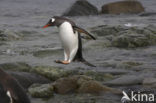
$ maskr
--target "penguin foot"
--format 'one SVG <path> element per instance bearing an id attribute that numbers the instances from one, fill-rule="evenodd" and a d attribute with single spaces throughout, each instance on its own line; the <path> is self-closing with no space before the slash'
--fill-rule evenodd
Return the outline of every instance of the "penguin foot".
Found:
<path id="1" fill-rule="evenodd" d="M 65 61 L 55 60 L 56 63 L 65 64 L 69 64 L 71 62 Z"/>

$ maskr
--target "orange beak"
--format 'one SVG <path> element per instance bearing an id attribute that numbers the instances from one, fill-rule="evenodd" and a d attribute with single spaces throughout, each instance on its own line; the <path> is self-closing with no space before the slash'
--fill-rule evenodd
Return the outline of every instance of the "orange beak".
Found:
<path id="1" fill-rule="evenodd" d="M 50 26 L 50 24 L 48 24 L 44 26 L 41 28 L 46 28 Z"/>

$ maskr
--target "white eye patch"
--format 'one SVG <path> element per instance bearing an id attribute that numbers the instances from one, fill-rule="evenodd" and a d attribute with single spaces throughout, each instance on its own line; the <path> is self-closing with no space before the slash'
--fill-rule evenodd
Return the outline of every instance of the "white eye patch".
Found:
<path id="1" fill-rule="evenodd" d="M 56 20 L 53 18 L 51 18 L 51 22 L 54 22 Z"/>

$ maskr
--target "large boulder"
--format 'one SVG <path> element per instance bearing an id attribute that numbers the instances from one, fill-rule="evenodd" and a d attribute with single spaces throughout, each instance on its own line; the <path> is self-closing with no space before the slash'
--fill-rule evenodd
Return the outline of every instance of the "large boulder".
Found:
<path id="1" fill-rule="evenodd" d="M 101 13 L 108 14 L 113 14 L 128 13 L 137 13 L 144 12 L 144 8 L 140 2 L 136 1 L 119 1 L 117 2 L 106 4 L 102 6 L 102 10 Z"/>
<path id="2" fill-rule="evenodd" d="M 64 94 L 77 92 L 80 93 L 85 93 L 96 94 L 107 93 L 107 92 L 111 93 L 120 94 L 121 92 L 120 90 L 108 87 L 101 84 L 101 83 L 94 80 L 91 80 L 93 79 L 84 75 L 75 75 L 73 76 L 67 77 L 58 79 L 53 85 L 54 87 L 54 91 L 59 94 Z"/>
<path id="3" fill-rule="evenodd" d="M 95 45 L 92 45 L 92 47 L 98 46 L 103 47 L 112 47 L 127 48 L 131 48 L 144 47 L 154 45 L 156 45 L 156 30 L 154 25 L 150 25 L 145 27 L 131 26 L 133 27 L 119 26 L 121 25 L 116 26 L 112 26 L 102 25 L 97 27 L 91 28 L 91 32 L 98 36 L 102 37 L 104 41 L 99 43 Z"/>
<path id="4" fill-rule="evenodd" d="M 69 9 L 69 10 L 66 11 L 63 15 L 64 16 L 77 16 L 92 15 L 97 15 L 98 13 L 98 9 L 87 1 L 85 0 L 80 0 L 76 1 Z"/>

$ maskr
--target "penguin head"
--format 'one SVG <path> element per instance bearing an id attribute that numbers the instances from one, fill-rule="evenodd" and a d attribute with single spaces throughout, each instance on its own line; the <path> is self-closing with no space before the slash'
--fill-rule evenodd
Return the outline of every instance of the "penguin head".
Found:
<path id="1" fill-rule="evenodd" d="M 45 26 L 42 27 L 45 28 L 52 26 L 57 26 L 61 25 L 64 21 L 61 17 L 55 16 L 51 18 Z"/>
<path id="2" fill-rule="evenodd" d="M 45 28 L 52 26 L 57 26 L 58 28 L 61 24 L 65 22 L 65 21 L 71 23 L 69 24 L 74 25 L 76 24 L 72 21 L 66 18 L 57 16 L 55 16 L 51 18 L 45 26 L 42 27 Z"/>

